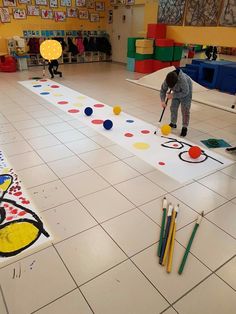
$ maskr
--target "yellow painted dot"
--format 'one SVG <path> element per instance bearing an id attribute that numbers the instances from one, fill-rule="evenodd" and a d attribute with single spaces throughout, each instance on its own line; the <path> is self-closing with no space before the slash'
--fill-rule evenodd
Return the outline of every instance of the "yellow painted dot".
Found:
<path id="1" fill-rule="evenodd" d="M 84 106 L 80 103 L 75 103 L 77 104 L 73 104 L 73 106 L 77 107 L 81 107 Z"/>
<path id="2" fill-rule="evenodd" d="M 51 89 L 49 88 L 44 88 L 43 91 L 51 91 Z"/>
<path id="3" fill-rule="evenodd" d="M 53 95 L 53 96 L 57 97 L 64 96 L 62 94 L 56 93 L 54 94 Z M 50 90 L 51 90 L 51 89 L 50 88 Z"/>
<path id="4" fill-rule="evenodd" d="M 137 142 L 132 145 L 137 149 L 141 149 L 142 150 L 147 149 L 151 146 L 149 144 L 142 142 Z"/>
<path id="5" fill-rule="evenodd" d="M 82 95 L 81 96 L 77 96 L 77 99 L 85 99 L 87 97 Z"/>

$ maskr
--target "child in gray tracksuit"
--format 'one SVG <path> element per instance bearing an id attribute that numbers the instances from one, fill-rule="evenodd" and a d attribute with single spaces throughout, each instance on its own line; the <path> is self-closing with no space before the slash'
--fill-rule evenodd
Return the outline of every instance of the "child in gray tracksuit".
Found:
<path id="1" fill-rule="evenodd" d="M 172 99 L 172 101 L 170 109 L 171 113 L 171 123 L 169 124 L 172 128 L 176 128 L 178 113 L 179 106 L 181 103 L 182 119 L 182 128 L 180 136 L 187 136 L 187 128 L 189 123 L 190 115 L 190 111 L 192 96 L 192 82 L 190 77 L 184 73 L 179 69 L 175 69 L 177 70 L 171 72 L 167 74 L 166 78 L 161 87 L 160 95 L 162 108 L 166 106 L 165 102 L 165 98 Z M 167 93 L 168 89 L 172 90 L 170 94 Z"/>

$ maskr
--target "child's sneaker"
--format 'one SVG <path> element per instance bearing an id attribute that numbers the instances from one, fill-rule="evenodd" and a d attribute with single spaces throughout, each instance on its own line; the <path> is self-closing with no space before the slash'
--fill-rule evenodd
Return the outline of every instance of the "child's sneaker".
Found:
<path id="1" fill-rule="evenodd" d="M 175 124 L 171 123 L 168 125 L 172 128 L 176 128 L 178 126 Z"/>
<path id="2" fill-rule="evenodd" d="M 181 137 L 185 137 L 187 134 L 187 128 L 186 127 L 182 127 L 181 134 L 180 135 Z"/>

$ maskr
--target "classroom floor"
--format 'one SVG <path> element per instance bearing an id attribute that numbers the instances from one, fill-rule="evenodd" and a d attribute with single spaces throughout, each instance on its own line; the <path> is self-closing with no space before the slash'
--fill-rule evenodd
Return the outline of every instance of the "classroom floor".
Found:
<path id="1" fill-rule="evenodd" d="M 0 73 L 0 145 L 22 182 L 54 238 L 53 242 L 35 251 L 28 251 L 25 257 L 19 256 L 18 260 L 0 268 L 0 314 L 85 314 L 89 313 L 104 314 L 200 314 L 234 314 L 236 306 L 236 155 L 227 153 L 223 148 L 213 150 L 235 161 L 231 166 L 183 185 L 179 184 L 96 132 L 19 85 L 17 81 L 26 80 L 33 76 L 41 76 L 43 68 L 37 67 L 24 72 L 10 73 Z M 63 78 L 56 80 L 60 83 L 109 105 L 120 105 L 125 112 L 154 124 L 158 121 L 161 111 L 158 92 L 129 83 L 124 79 L 128 78 L 137 79 L 140 75 L 126 71 L 124 65 L 109 63 L 92 63 L 61 66 Z M 221 138 L 236 146 L 236 114 L 199 104 L 192 103 L 191 120 L 187 138 L 200 146 L 200 140 L 211 138 Z M 159 263 L 156 254 L 162 214 L 161 203 L 164 196 L 174 204 L 180 204 L 173 262 L 173 270 L 169 275 Z M 194 240 L 183 274 L 178 276 L 177 271 L 196 219 L 203 210 L 205 215 Z M 169 122 L 169 113 L 167 109 L 163 122 Z M 176 133 L 181 132 L 179 123 Z"/>

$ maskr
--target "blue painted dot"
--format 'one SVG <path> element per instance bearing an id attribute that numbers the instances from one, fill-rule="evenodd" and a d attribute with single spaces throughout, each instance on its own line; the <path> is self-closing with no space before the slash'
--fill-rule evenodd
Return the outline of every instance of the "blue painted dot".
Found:
<path id="1" fill-rule="evenodd" d="M 42 87 L 42 85 L 33 85 L 33 87 L 37 88 Z"/>
<path id="2" fill-rule="evenodd" d="M 42 92 L 39 94 L 44 95 L 49 95 L 51 93 L 47 92 Z"/>
<path id="3" fill-rule="evenodd" d="M 135 121 L 133 120 L 126 120 L 127 123 L 133 123 Z"/>

